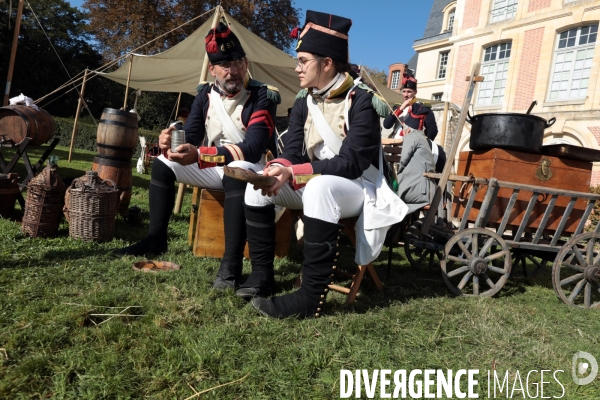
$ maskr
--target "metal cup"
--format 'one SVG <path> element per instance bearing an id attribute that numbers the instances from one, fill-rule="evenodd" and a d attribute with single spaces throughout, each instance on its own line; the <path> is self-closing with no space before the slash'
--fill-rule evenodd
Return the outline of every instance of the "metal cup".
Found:
<path id="1" fill-rule="evenodd" d="M 171 152 L 176 152 L 177 147 L 185 143 L 185 131 L 183 130 L 174 130 L 170 133 L 172 134 L 171 139 Z"/>

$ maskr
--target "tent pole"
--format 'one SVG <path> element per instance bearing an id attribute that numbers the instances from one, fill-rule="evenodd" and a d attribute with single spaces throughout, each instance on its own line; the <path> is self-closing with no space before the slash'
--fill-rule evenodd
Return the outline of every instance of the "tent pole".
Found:
<path id="1" fill-rule="evenodd" d="M 74 145 L 74 142 L 76 134 L 80 112 L 82 108 L 83 98 L 86 82 L 88 70 L 86 67 L 84 74 L 81 91 L 79 94 L 78 104 L 75 117 L 72 134 L 70 145 L 68 160 L 69 164 L 71 162 Z"/>
<path id="2" fill-rule="evenodd" d="M 176 119 L 179 113 L 180 103 L 182 92 L 179 92 L 179 93 L 176 105 L 176 112 L 175 117 Z"/>
<path id="3" fill-rule="evenodd" d="M 206 80 L 208 72 L 208 64 L 209 62 L 208 57 L 206 51 L 205 50 L 205 55 L 201 72 L 199 82 L 200 83 Z M 223 9 L 220 5 L 216 7 L 215 14 L 211 27 L 211 29 L 212 29 L 216 28 L 220 19 L 222 15 Z"/>
<path id="4" fill-rule="evenodd" d="M 129 88 L 131 74 L 133 61 L 133 53 L 130 57 L 130 63 L 129 67 L 127 80 L 126 85 L 125 97 L 124 102 L 123 110 L 126 111 L 127 105 L 127 100 Z"/>
<path id="5" fill-rule="evenodd" d="M 178 191 L 174 209 L 174 214 L 178 214 L 181 210 L 185 185 L 180 183 L 178 187 Z M 193 244 L 193 239 L 195 235 L 196 213 L 194 213 L 192 207 L 192 212 L 190 216 L 190 228 L 188 238 L 188 242 L 191 247 Z M 199 83 L 200 83 L 206 80 L 208 72 L 208 57 L 206 51 L 205 52 Z M 218 5 L 215 10 L 215 14 L 212 22 L 211 29 L 216 28 L 223 12 L 222 6 Z M 192 206 L 198 204 L 200 192 L 197 187 L 193 188 Z"/>
<path id="6" fill-rule="evenodd" d="M 15 60 L 21 21 L 22 16 L 22 12 L 24 4 L 24 0 L 19 0 L 16 19 L 13 39 L 10 56 L 9 67 L 8 71 L 4 97 L 3 106 L 7 106 L 9 102 L 9 95 L 14 67 Z"/>
<path id="7" fill-rule="evenodd" d="M 175 214 L 179 214 L 181 211 L 182 204 L 185 187 L 185 184 L 181 183 L 178 186 L 178 190 L 175 205 L 173 212 Z M 182 92 L 180 92 L 177 101 L 175 118 L 176 116 L 176 119 L 179 113 L 180 103 Z"/>

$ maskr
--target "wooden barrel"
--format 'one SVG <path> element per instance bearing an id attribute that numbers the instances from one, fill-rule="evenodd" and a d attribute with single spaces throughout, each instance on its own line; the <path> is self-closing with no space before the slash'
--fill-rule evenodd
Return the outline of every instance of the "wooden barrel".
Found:
<path id="1" fill-rule="evenodd" d="M 137 114 L 110 108 L 105 108 L 100 119 L 97 132 L 97 150 L 98 154 L 104 156 L 123 161 L 131 161 L 138 142 L 138 127 Z"/>
<path id="2" fill-rule="evenodd" d="M 132 190 L 132 165 L 131 161 L 123 161 L 107 158 L 101 155 L 97 155 L 94 159 L 92 170 L 97 172 L 99 177 L 103 180 L 112 180 L 116 185 L 119 191 L 119 197 L 120 201 L 119 206 L 118 213 L 122 215 L 126 215 L 128 211 Z"/>
<path id="3" fill-rule="evenodd" d="M 12 140 L 15 144 L 19 144 L 27 137 L 31 138 L 30 145 L 35 146 L 39 146 L 47 142 L 55 134 L 55 124 L 51 115 L 46 111 L 42 109 L 37 110 L 29 106 L 15 105 L 0 108 L 0 135 L 4 135 L 6 139 Z"/>

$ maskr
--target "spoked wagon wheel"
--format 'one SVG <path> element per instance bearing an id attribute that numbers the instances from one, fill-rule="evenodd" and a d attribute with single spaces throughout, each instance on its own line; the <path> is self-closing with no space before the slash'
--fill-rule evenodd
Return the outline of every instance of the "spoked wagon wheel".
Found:
<path id="1" fill-rule="evenodd" d="M 510 274 L 512 263 L 509 247 L 499 235 L 489 230 L 481 228 L 472 228 L 459 233 L 450 239 L 445 248 L 445 258 L 441 261 L 442 277 L 446 284 L 454 294 L 470 296 L 491 296 L 498 292 L 504 285 Z"/>
<path id="2" fill-rule="evenodd" d="M 523 279 L 532 278 L 538 275 L 548 264 L 548 260 L 538 259 L 530 254 L 517 250 L 513 250 L 511 253 L 513 264 L 511 271 L 510 277 L 514 279 Z"/>
<path id="3" fill-rule="evenodd" d="M 552 272 L 553 286 L 559 297 L 567 304 L 581 308 L 600 308 L 600 234 L 594 233 L 586 233 L 574 237 L 562 247 L 556 257 Z"/>
<path id="4" fill-rule="evenodd" d="M 431 272 L 438 271 L 443 257 L 442 251 L 424 248 L 415 244 L 420 238 L 420 232 L 423 221 L 421 220 L 417 220 L 407 230 L 404 240 L 404 245 L 405 255 L 412 267 L 419 270 Z"/>

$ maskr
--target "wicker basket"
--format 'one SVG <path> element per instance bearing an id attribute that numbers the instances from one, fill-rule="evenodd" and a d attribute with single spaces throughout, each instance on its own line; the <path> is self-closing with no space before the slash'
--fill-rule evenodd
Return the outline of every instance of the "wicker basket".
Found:
<path id="1" fill-rule="evenodd" d="M 62 180 L 58 174 L 55 165 L 49 165 L 39 174 L 29 182 L 21 230 L 26 234 L 32 237 L 52 237 L 56 235 L 60 223 L 61 215 L 64 204 L 64 199 L 66 187 Z"/>
<path id="2" fill-rule="evenodd" d="M 9 218 L 13 212 L 15 203 L 19 192 L 18 179 L 18 175 L 14 173 L 6 175 L 7 174 L 0 174 L 0 216 L 3 218 Z"/>
<path id="3" fill-rule="evenodd" d="M 69 223 L 69 235 L 73 238 L 100 242 L 112 239 L 115 223 L 115 217 L 117 213 L 119 204 L 119 192 L 114 182 L 109 180 L 104 181 L 99 178 L 96 172 L 88 171 L 85 176 L 74 180 L 71 185 L 66 191 L 64 213 Z"/>

